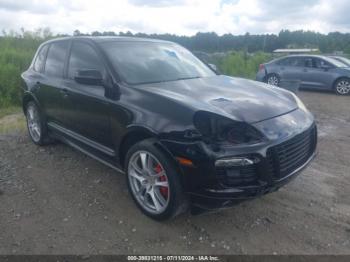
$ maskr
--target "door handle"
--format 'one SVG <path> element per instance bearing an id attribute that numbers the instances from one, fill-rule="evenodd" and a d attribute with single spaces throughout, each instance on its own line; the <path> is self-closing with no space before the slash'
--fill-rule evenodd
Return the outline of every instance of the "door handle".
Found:
<path id="1" fill-rule="evenodd" d="M 308 69 L 303 69 L 303 72 L 308 72 Z"/>

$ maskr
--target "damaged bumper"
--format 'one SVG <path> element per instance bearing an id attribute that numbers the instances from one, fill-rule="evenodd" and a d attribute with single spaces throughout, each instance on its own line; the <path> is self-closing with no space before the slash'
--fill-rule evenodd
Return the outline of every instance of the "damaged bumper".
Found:
<path id="1" fill-rule="evenodd" d="M 289 123 L 297 122 L 301 112 L 296 111 L 284 116 L 259 123 L 255 126 L 261 130 L 268 129 L 269 139 L 263 143 L 257 145 L 237 147 L 214 149 L 202 142 L 184 143 L 166 140 L 161 142 L 174 157 L 183 157 L 192 161 L 192 166 L 180 166 L 183 186 L 188 194 L 195 209 L 210 210 L 228 207 L 241 201 L 258 197 L 277 190 L 297 176 L 312 160 L 315 156 L 317 141 L 317 128 L 312 117 L 297 126 Z M 282 133 L 276 130 L 285 130 Z"/>

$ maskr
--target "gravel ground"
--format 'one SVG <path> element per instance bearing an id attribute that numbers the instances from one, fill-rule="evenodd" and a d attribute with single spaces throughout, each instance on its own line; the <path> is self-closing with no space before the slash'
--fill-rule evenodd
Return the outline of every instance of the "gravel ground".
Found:
<path id="1" fill-rule="evenodd" d="M 170 254 L 342 254 L 350 254 L 350 105 L 350 97 L 339 97 L 329 93 L 301 92 L 300 96 L 315 115 L 319 126 L 319 153 L 315 161 L 296 179 L 279 191 L 220 212 L 195 216 L 185 214 L 171 221 L 163 223 L 155 222 L 141 214 L 129 197 L 123 176 L 63 144 L 58 144 L 42 148 L 38 147 L 31 143 L 23 126 L 23 117 L 19 114 L 10 115 L 0 119 L 0 127 L 6 126 L 0 134 L 0 254 Z M 16 123 L 12 129 L 10 123 Z"/>

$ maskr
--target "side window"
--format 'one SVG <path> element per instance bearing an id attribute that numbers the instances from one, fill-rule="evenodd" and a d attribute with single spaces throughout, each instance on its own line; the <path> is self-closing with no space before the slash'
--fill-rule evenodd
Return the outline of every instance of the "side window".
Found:
<path id="1" fill-rule="evenodd" d="M 298 58 L 292 57 L 293 58 L 289 58 L 289 66 L 298 66 Z"/>
<path id="2" fill-rule="evenodd" d="M 102 64 L 100 59 L 95 51 L 89 44 L 81 42 L 74 42 L 72 46 L 71 53 L 69 60 L 68 71 L 68 78 L 73 79 L 76 74 L 77 70 L 92 69 L 99 70 L 103 75 L 105 74 L 105 70 L 103 64 Z"/>
<path id="3" fill-rule="evenodd" d="M 48 45 L 44 45 L 46 46 L 43 46 L 37 55 L 33 66 L 34 71 L 39 72 L 41 72 L 43 68 L 47 51 L 48 49 Z"/>
<path id="4" fill-rule="evenodd" d="M 290 58 L 286 58 L 281 60 L 278 62 L 279 65 L 284 66 L 289 66 L 290 64 Z"/>
<path id="5" fill-rule="evenodd" d="M 313 66 L 313 62 L 312 58 L 305 58 L 304 62 L 305 66 L 305 67 L 312 68 Z"/>
<path id="6" fill-rule="evenodd" d="M 51 44 L 49 48 L 45 66 L 45 74 L 49 76 L 58 77 L 60 78 L 63 77 L 64 67 L 65 60 L 68 48 L 68 41 L 58 41 L 60 42 L 55 42 Z"/>
<path id="7" fill-rule="evenodd" d="M 315 58 L 314 61 L 314 66 L 315 68 L 319 68 L 320 69 L 326 67 L 324 66 L 328 67 L 331 67 L 331 64 L 324 60 L 317 58 Z"/>
<path id="8" fill-rule="evenodd" d="M 305 65 L 305 58 L 301 57 L 292 57 L 294 58 L 290 58 L 290 66 L 299 67 L 304 67 Z"/>

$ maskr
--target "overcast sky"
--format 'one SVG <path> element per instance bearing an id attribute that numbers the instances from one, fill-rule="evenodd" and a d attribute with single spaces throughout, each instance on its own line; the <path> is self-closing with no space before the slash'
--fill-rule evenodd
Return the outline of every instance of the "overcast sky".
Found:
<path id="1" fill-rule="evenodd" d="M 296 30 L 300 29 L 318 31 L 326 34 L 331 31 L 350 32 L 350 18 L 349 14 L 350 0 L 109 0 L 0 0 L 0 29 L 11 30 L 18 30 L 22 27 L 31 30 L 41 27 L 50 27 L 54 33 L 66 33 L 71 34 L 76 28 L 82 32 L 103 31 L 113 31 L 117 32 L 124 31 L 151 33 L 169 33 L 181 35 L 192 35 L 199 31 L 204 32 L 213 31 L 220 35 L 225 33 L 242 34 L 248 32 L 252 34 L 259 33 L 277 33 L 282 29 Z"/>

